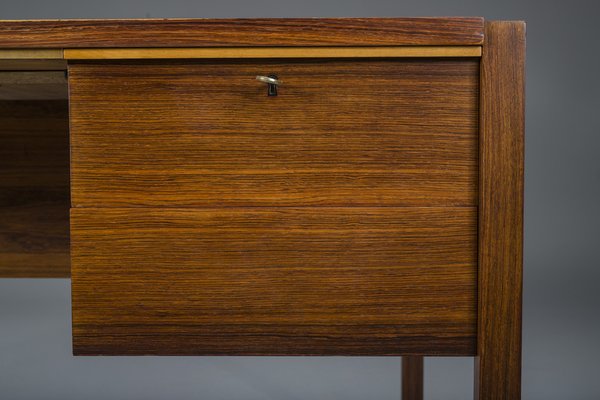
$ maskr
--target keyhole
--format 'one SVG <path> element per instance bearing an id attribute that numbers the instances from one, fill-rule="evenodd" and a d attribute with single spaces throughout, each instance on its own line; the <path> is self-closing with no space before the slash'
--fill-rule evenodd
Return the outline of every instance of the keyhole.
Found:
<path id="1" fill-rule="evenodd" d="M 278 95 L 277 90 L 277 86 L 276 84 L 268 83 L 267 86 L 268 86 L 267 95 L 270 96 L 276 96 Z M 273 74 L 267 76 L 271 78 L 278 80 L 276 79 L 278 79 L 277 75 Z"/>

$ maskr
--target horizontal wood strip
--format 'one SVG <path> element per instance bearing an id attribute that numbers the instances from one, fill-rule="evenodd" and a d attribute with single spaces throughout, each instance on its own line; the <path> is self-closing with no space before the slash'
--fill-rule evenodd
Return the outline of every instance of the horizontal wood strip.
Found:
<path id="1" fill-rule="evenodd" d="M 77 63 L 70 66 L 72 177 L 73 206 L 177 206 L 370 205 L 477 205 L 478 121 L 478 60 L 437 60 L 319 61 L 251 61 L 139 63 Z M 254 76 L 276 71 L 284 82 L 277 97 L 266 97 L 266 85 L 255 81 Z"/>
<path id="2" fill-rule="evenodd" d="M 68 60 L 100 60 L 123 59 L 187 59 L 268 58 L 383 58 L 406 57 L 481 57 L 481 46 L 406 46 L 364 47 L 250 47 L 242 48 L 238 47 L 204 48 L 143 48 L 129 49 L 125 48 L 79 49 L 66 49 L 63 56 Z"/>
<path id="3" fill-rule="evenodd" d="M 0 49 L 0 60 L 48 60 L 63 59 L 63 49 Z M 2 22 L 0 22 L 0 26 L 2 26 Z"/>
<path id="4" fill-rule="evenodd" d="M 406 353 L 473 355 L 475 350 L 476 292 L 476 208 L 319 208 L 203 209 L 71 209 L 74 353 L 79 354 L 243 354 L 398 355 Z"/>
<path id="5" fill-rule="evenodd" d="M 67 66 L 66 62 L 63 58 L 63 49 L 4 49 L 0 48 L 0 71 L 61 71 L 66 70 Z"/>
<path id="6" fill-rule="evenodd" d="M 67 101 L 0 101 L 0 204 L 0 277 L 68 277 L 70 273 L 69 252 L 69 163 L 68 110 Z"/>
<path id="7" fill-rule="evenodd" d="M 483 41 L 483 17 L 428 17 L 424 18 L 300 18 L 278 19 L 188 19 L 70 20 L 0 21 L 0 48 L 66 48 L 137 47 L 231 47 L 250 46 L 257 47 L 280 46 L 353 46 L 444 45 L 481 45 Z"/>

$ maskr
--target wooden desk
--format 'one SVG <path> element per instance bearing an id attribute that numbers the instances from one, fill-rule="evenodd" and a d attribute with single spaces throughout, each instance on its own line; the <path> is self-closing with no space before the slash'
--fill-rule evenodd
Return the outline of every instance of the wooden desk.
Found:
<path id="1" fill-rule="evenodd" d="M 404 355 L 404 399 L 422 398 L 422 357 L 437 355 L 475 356 L 477 375 L 475 392 L 478 399 L 520 399 L 524 94 L 524 24 L 520 22 L 485 22 L 477 18 L 0 21 L 0 164 L 0 275 L 9 277 L 72 276 L 73 352 L 79 355 Z"/>

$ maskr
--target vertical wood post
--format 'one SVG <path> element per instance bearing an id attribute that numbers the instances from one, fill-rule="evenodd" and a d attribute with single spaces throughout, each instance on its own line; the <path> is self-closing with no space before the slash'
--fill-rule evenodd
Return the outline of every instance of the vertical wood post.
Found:
<path id="1" fill-rule="evenodd" d="M 424 361 L 422 356 L 402 356 L 402 400 L 423 400 L 423 377 Z"/>
<path id="2" fill-rule="evenodd" d="M 512 22 L 487 22 L 481 63 L 480 185 L 479 214 L 479 240 L 478 355 L 476 359 L 475 400 L 519 400 L 521 393 L 521 334 L 522 278 L 523 198 L 524 131 L 524 73 L 525 51 L 525 23 Z"/>

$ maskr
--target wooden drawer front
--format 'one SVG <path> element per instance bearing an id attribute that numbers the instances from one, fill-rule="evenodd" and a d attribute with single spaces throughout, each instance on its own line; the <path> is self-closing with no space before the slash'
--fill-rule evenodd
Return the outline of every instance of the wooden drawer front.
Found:
<path id="1" fill-rule="evenodd" d="M 336 208 L 264 208 L 228 209 L 72 209 L 72 280 L 74 353 L 79 354 L 225 354 L 382 355 L 417 354 L 474 355 L 476 347 L 476 207 L 446 208 Z"/>
<path id="2" fill-rule="evenodd" d="M 452 206 L 477 205 L 477 152 L 479 60 L 473 59 L 449 60 L 435 59 L 367 60 L 268 61 L 214 61 L 142 63 L 80 63 L 69 66 L 70 80 L 72 166 L 72 206 L 210 206 L 219 205 L 242 206 L 316 205 L 337 206 L 357 205 L 366 206 Z M 256 81 L 254 76 L 275 73 L 285 82 L 276 97 L 266 97 L 266 85 Z"/>

